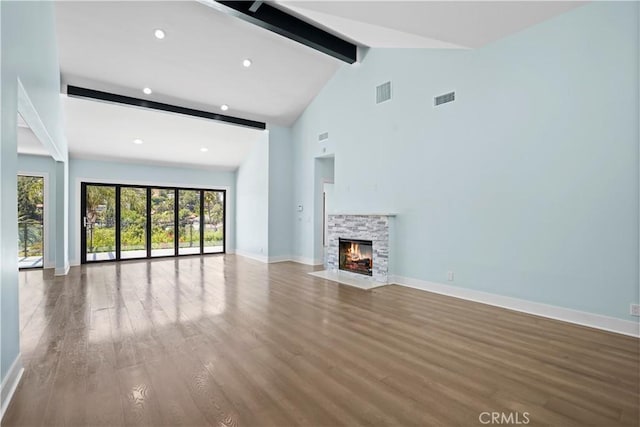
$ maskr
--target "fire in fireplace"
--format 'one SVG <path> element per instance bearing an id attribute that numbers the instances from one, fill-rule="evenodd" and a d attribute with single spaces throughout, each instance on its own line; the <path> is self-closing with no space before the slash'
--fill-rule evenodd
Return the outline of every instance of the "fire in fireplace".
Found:
<path id="1" fill-rule="evenodd" d="M 343 239 L 339 237 L 339 269 L 366 275 L 372 276 L 373 260 L 372 241 L 364 240 Z"/>

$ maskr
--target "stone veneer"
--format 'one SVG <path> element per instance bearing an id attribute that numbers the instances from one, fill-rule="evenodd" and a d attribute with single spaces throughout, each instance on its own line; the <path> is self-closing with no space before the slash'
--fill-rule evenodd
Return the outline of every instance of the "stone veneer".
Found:
<path id="1" fill-rule="evenodd" d="M 333 272 L 341 271 L 340 273 L 349 274 L 363 278 L 369 277 L 339 269 L 339 238 L 347 239 L 372 240 L 373 263 L 372 278 L 375 282 L 388 284 L 389 266 L 389 215 L 361 215 L 341 214 L 333 215 L 329 214 L 328 219 L 328 238 L 327 261 L 326 269 Z"/>

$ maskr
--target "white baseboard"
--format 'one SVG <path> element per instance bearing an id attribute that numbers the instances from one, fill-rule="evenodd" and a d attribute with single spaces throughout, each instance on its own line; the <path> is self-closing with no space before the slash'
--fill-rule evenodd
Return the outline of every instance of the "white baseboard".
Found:
<path id="1" fill-rule="evenodd" d="M 236 249 L 235 254 L 241 256 L 248 258 L 265 263 L 269 262 L 268 261 L 268 257 L 264 255 L 258 254 L 254 254 L 254 253 Z"/>
<path id="2" fill-rule="evenodd" d="M 640 337 L 640 323 L 561 307 L 504 296 L 475 290 L 400 276 L 390 276 L 389 283 L 395 284 L 476 302 L 549 318 L 635 337 Z"/>
<path id="3" fill-rule="evenodd" d="M 293 257 L 289 255 L 284 255 L 286 256 L 273 256 L 268 258 L 268 262 L 271 263 L 275 263 L 291 261 L 293 260 Z"/>
<path id="4" fill-rule="evenodd" d="M 235 251 L 235 254 L 255 260 L 266 263 L 277 263 L 281 262 L 292 261 L 292 256 L 275 256 L 269 257 L 244 251 Z"/>
<path id="5" fill-rule="evenodd" d="M 21 354 L 19 353 L 9 369 L 5 377 L 2 381 L 0 389 L 0 419 L 1 421 L 7 409 L 24 371 L 21 359 Z"/>
<path id="6" fill-rule="evenodd" d="M 60 268 L 56 267 L 55 270 L 54 275 L 57 276 L 62 276 L 67 275 L 70 269 L 70 264 L 65 264 L 67 265 L 63 268 Z"/>
<path id="7" fill-rule="evenodd" d="M 311 258 L 308 258 L 300 256 L 293 256 L 292 255 L 291 260 L 295 262 L 307 265 L 317 266 L 318 265 L 323 265 L 323 260 L 315 260 Z"/>

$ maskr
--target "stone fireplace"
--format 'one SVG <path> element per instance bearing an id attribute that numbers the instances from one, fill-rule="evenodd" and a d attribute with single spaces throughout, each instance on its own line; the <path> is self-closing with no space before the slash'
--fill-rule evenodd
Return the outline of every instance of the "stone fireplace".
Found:
<path id="1" fill-rule="evenodd" d="M 383 285 L 388 283 L 389 269 L 389 258 L 391 219 L 394 215 L 388 214 L 329 214 L 328 220 L 326 273 L 324 277 L 328 278 L 327 274 L 335 275 L 335 280 L 344 283 L 366 288 L 370 288 Z M 340 279 L 352 279 L 357 282 L 366 284 L 361 286 Z"/>

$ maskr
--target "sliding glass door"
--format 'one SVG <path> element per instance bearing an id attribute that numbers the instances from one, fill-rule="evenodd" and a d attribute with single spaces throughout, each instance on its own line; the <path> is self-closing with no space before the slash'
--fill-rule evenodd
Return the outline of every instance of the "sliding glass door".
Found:
<path id="1" fill-rule="evenodd" d="M 151 201 L 151 226 L 152 230 L 151 237 L 151 256 L 155 257 L 160 256 L 172 256 L 176 255 L 175 246 L 175 189 L 168 189 L 152 188 L 151 191 L 152 196 Z"/>
<path id="2" fill-rule="evenodd" d="M 178 195 L 178 229 L 179 255 L 190 254 L 201 254 L 201 248 L 200 228 L 201 217 L 200 211 L 201 207 L 200 199 L 201 191 L 197 190 L 179 190 Z"/>
<path id="3" fill-rule="evenodd" d="M 138 187 L 124 187 L 120 188 L 120 259 L 147 258 L 147 247 L 146 243 L 147 229 L 147 189 Z"/>
<path id="4" fill-rule="evenodd" d="M 203 253 L 213 253 L 224 252 L 224 246 L 225 236 L 224 232 L 225 216 L 225 192 L 221 191 L 204 191 L 202 215 L 203 245 Z"/>
<path id="5" fill-rule="evenodd" d="M 116 187 L 105 185 L 87 185 L 85 189 L 85 203 L 84 214 L 85 238 L 86 246 L 85 253 L 87 261 L 116 260 Z"/>
<path id="6" fill-rule="evenodd" d="M 205 190 L 199 189 L 82 183 L 82 262 L 88 262 L 216 253 L 225 253 L 225 190 Z"/>

